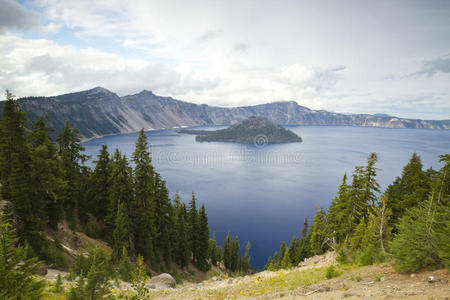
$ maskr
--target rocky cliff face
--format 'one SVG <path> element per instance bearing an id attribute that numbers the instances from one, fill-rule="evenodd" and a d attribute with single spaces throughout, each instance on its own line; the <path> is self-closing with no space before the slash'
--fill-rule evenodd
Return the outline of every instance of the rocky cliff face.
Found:
<path id="1" fill-rule="evenodd" d="M 299 105 L 295 102 L 277 102 L 253 106 L 229 108 L 215 107 L 184 102 L 168 97 L 161 97 L 145 90 L 137 94 L 121 97 L 101 87 L 98 87 L 90 90 L 51 97 L 32 97 L 19 99 L 19 104 L 32 120 L 42 115 L 50 116 L 49 125 L 59 132 L 63 127 L 66 120 L 79 129 L 85 138 L 99 137 L 105 135 L 135 132 L 141 129 L 157 129 L 184 126 L 215 125 L 225 125 L 234 124 L 252 116 L 260 116 L 265 117 L 277 124 L 290 125 L 319 125 L 366 126 L 396 128 L 411 128 L 450 129 L 450 120 L 435 121 L 404 119 L 389 116 L 363 115 L 347 115 L 318 110 L 313 110 Z"/>

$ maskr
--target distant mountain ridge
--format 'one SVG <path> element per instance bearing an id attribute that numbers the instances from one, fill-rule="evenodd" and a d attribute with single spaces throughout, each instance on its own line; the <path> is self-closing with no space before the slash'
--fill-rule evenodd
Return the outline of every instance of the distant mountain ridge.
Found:
<path id="1" fill-rule="evenodd" d="M 450 120 L 421 120 L 363 114 L 348 115 L 320 110 L 312 110 L 293 101 L 276 102 L 251 106 L 227 108 L 211 106 L 204 104 L 200 105 L 181 101 L 168 97 L 157 96 L 150 91 L 144 90 L 137 94 L 120 97 L 116 94 L 104 88 L 98 87 L 90 90 L 50 97 L 28 97 L 19 99 L 18 103 L 31 119 L 36 119 L 43 114 L 50 117 L 49 124 L 57 133 L 62 129 L 66 120 L 79 129 L 85 138 L 91 138 L 115 134 L 136 132 L 143 128 L 147 130 L 187 126 L 229 125 L 237 123 L 251 116 L 258 116 L 265 117 L 277 124 L 286 125 L 318 125 L 341 126 L 366 126 L 375 127 L 400 128 L 450 129 Z"/>

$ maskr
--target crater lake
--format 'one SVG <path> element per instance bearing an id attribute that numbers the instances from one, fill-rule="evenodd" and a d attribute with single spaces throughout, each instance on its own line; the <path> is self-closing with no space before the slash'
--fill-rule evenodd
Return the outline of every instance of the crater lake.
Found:
<path id="1" fill-rule="evenodd" d="M 185 203 L 189 202 L 194 191 L 199 205 L 205 204 L 209 220 L 210 233 L 214 233 L 220 245 L 229 231 L 232 236 L 238 235 L 242 252 L 248 239 L 251 243 L 251 265 L 257 269 L 263 269 L 267 259 L 279 246 L 282 240 L 289 242 L 295 235 L 299 235 L 306 215 L 310 224 L 315 213 L 314 206 L 327 208 L 336 194 L 339 185 L 345 172 L 350 176 L 355 165 L 365 165 L 370 152 L 378 153 L 378 181 L 384 190 L 398 176 L 414 151 L 420 155 L 424 168 L 441 168 L 438 155 L 450 153 L 450 130 L 396 129 L 359 127 L 307 126 L 285 126 L 303 138 L 303 143 L 260 145 L 213 142 L 195 142 L 195 136 L 179 133 L 174 129 L 147 131 L 153 165 L 166 181 L 172 198 L 177 191 Z M 102 144 L 107 144 L 110 154 L 117 148 L 131 159 L 138 133 L 103 137 L 85 142 L 86 154 L 91 156 L 90 162 L 95 161 Z M 217 130 L 225 126 L 192 128 L 202 130 Z"/>

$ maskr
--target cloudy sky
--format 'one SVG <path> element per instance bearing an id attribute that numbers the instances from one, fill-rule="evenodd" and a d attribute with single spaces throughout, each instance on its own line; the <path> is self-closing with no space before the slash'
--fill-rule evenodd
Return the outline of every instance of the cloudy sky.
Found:
<path id="1" fill-rule="evenodd" d="M 102 86 L 120 95 L 136 93 L 145 88 L 159 94 L 197 103 L 224 106 L 249 105 L 291 99 L 311 108 L 347 113 L 386 113 L 402 117 L 433 119 L 450 119 L 450 1 L 428 0 L 367 1 L 233 0 L 222 1 L 210 0 L 28 0 L 22 1 L 0 0 L 0 89 L 11 89 L 17 96 L 40 95 L 49 96 Z"/>

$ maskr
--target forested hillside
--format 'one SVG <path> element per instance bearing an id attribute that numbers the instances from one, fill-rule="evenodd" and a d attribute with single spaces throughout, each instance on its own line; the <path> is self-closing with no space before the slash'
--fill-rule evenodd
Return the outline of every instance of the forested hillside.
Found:
<path id="1" fill-rule="evenodd" d="M 429 169 L 424 170 L 419 156 L 414 153 L 402 173 L 385 191 L 381 192 L 376 176 L 378 171 L 376 167 L 377 155 L 372 152 L 367 161 L 367 166 L 356 166 L 350 179 L 345 173 L 336 196 L 327 210 L 317 207 L 313 223 L 309 228 L 306 218 L 301 234 L 290 241 L 289 246 L 283 241 L 279 251 L 269 258 L 265 268 L 269 270 L 286 269 L 296 265 L 308 257 L 333 250 L 338 252 L 338 260 L 342 263 L 354 263 L 360 265 L 366 265 L 386 261 L 392 262 L 394 268 L 401 272 L 412 272 L 425 268 L 450 267 L 450 154 L 440 155 L 442 169 L 438 170 Z"/>
<path id="2" fill-rule="evenodd" d="M 213 266 L 223 263 L 229 272 L 249 273 L 249 242 L 245 257 L 239 257 L 239 242 L 237 236 L 232 242 L 229 234 L 222 250 L 210 236 L 205 205 L 198 206 L 194 192 L 188 206 L 177 196 L 171 200 L 165 182 L 153 167 L 145 133 L 141 129 L 132 158 L 128 158 L 117 150 L 112 155 L 104 145 L 98 154 L 93 170 L 84 164 L 89 157 L 83 154 L 80 132 L 67 122 L 54 143 L 50 139 L 45 117 L 41 117 L 28 128 L 25 115 L 11 93 L 7 92 L 7 100 L 3 107 L 3 118 L 0 122 L 0 171 L 1 193 L 3 212 L 0 210 L 0 275 L 0 298 L 15 299 L 39 299 L 45 283 L 36 281 L 31 275 L 37 271 L 36 258 L 55 268 L 70 270 L 73 275 L 80 278 L 77 284 L 70 290 L 69 299 L 84 299 L 87 294 L 96 295 L 88 299 L 99 299 L 108 294 L 110 279 L 116 278 L 137 283 L 144 282 L 146 272 L 189 270 L 189 265 L 194 264 L 199 270 L 206 272 Z M 86 250 L 74 258 L 67 257 L 60 242 L 56 238 L 52 241 L 45 235 L 48 230 L 58 231 L 62 223 L 69 224 L 71 230 L 83 232 L 96 239 L 105 240 L 112 249 L 110 254 L 100 249 Z M 20 294 L 17 288 L 24 289 Z"/>

